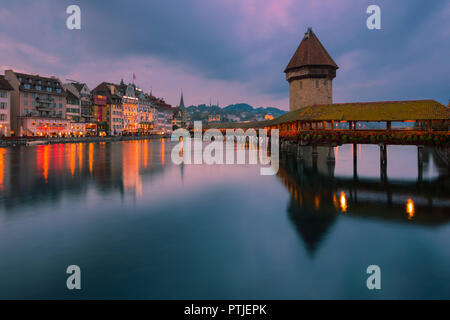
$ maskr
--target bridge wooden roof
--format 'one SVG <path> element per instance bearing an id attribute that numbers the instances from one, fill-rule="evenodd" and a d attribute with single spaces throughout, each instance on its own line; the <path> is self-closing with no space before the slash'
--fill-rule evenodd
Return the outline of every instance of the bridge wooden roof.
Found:
<path id="1" fill-rule="evenodd" d="M 393 101 L 371 102 L 362 102 L 335 104 L 317 105 L 308 106 L 285 114 L 271 121 L 271 125 L 287 122 L 300 120 L 309 121 L 389 121 L 428 120 L 450 120 L 450 108 L 446 107 L 435 100 L 412 100 L 410 101 Z"/>
<path id="2" fill-rule="evenodd" d="M 450 108 L 445 106 L 434 100 L 411 100 L 409 101 L 392 101 L 370 102 L 360 102 L 336 104 L 314 105 L 302 108 L 285 114 L 272 120 L 248 122 L 221 123 L 206 125 L 205 128 L 231 129 L 242 128 L 242 129 L 267 127 L 294 121 L 365 121 L 369 122 L 382 121 L 404 121 L 427 120 L 450 120 Z"/>

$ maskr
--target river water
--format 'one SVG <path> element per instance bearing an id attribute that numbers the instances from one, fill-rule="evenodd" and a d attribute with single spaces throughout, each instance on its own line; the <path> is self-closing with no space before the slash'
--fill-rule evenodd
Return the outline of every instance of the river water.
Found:
<path id="1" fill-rule="evenodd" d="M 172 142 L 163 139 L 104 143 L 63 144 L 0 149 L 0 298 L 34 298 L 217 299 L 381 299 L 450 298 L 450 173 L 429 148 L 424 150 L 423 179 L 418 181 L 417 147 L 407 146 L 388 146 L 387 180 L 380 179 L 379 146 L 357 145 L 357 176 L 354 175 L 351 145 L 334 148 L 336 163 L 327 162 L 325 150 L 320 150 L 316 162 L 306 152 L 304 161 L 283 154 L 277 176 L 262 176 L 258 165 L 174 165 L 171 160 Z M 68 290 L 66 268 L 70 265 L 80 265 L 82 290 Z M 381 290 L 369 290 L 366 285 L 368 265 L 378 265 L 381 271 Z"/>

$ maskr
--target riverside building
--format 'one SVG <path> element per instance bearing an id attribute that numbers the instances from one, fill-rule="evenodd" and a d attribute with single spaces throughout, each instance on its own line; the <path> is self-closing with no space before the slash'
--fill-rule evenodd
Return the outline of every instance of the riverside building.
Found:
<path id="1" fill-rule="evenodd" d="M 13 87 L 10 84 L 4 77 L 0 75 L 0 137 L 9 136 L 11 132 L 10 122 L 11 116 L 11 92 L 13 91 Z"/>
<path id="2" fill-rule="evenodd" d="M 58 125 L 65 122 L 66 92 L 60 80 L 54 76 L 50 77 L 45 77 L 37 75 L 18 73 L 11 70 L 5 70 L 5 77 L 9 82 L 13 88 L 11 92 L 11 132 L 15 135 L 20 136 L 37 135 L 56 134 L 65 132 L 59 129 L 49 130 L 44 126 L 29 126 L 35 119 L 35 122 L 44 123 L 56 121 L 56 128 L 62 128 Z"/>

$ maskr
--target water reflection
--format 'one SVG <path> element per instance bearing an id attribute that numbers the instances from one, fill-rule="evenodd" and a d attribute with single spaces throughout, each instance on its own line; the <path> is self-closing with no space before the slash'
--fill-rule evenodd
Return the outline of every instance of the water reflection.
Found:
<path id="1" fill-rule="evenodd" d="M 287 211 L 290 218 L 297 230 L 310 254 L 314 254 L 338 218 L 342 218 L 344 213 L 346 217 L 361 219 L 373 219 L 386 222 L 393 222 L 430 227 L 444 225 L 450 221 L 448 211 L 450 204 L 449 174 L 445 167 L 440 167 L 434 172 L 430 172 L 428 179 L 418 181 L 410 177 L 418 177 L 413 171 L 402 179 L 393 179 L 388 176 L 386 180 L 379 178 L 373 178 L 376 174 L 361 177 L 350 174 L 353 164 L 344 157 L 343 161 L 338 155 L 342 156 L 345 151 L 335 148 L 336 162 L 329 160 L 329 150 L 325 148 L 319 148 L 317 157 L 305 151 L 304 160 L 298 160 L 296 156 L 284 154 L 281 158 L 280 168 L 278 175 L 290 194 L 290 199 Z M 439 161 L 435 160 L 432 150 L 427 150 L 427 163 L 439 166 Z M 371 167 L 372 172 L 379 169 L 376 165 Z M 404 154 L 401 161 L 406 162 Z M 360 146 L 357 152 L 361 153 Z M 397 154 L 402 151 L 396 150 Z"/>
<path id="2" fill-rule="evenodd" d="M 48 201 L 55 202 L 63 198 L 64 194 L 79 195 L 85 193 L 89 185 L 94 184 L 99 192 L 107 194 L 118 191 L 122 193 L 132 193 L 139 197 L 142 193 L 142 177 L 160 173 L 163 169 L 165 148 L 164 144 L 157 140 L 143 140 L 139 141 L 127 141 L 115 143 L 61 144 L 43 145 L 32 147 L 0 148 L 0 185 L 1 197 L 0 208 L 10 209 L 27 205 L 38 205 Z M 155 163 L 153 153 L 157 153 L 162 161 Z M 154 144 L 158 145 L 155 150 Z"/>
<path id="3" fill-rule="evenodd" d="M 84 298 L 153 298 L 157 299 L 252 298 L 374 298 L 365 286 L 364 271 L 368 264 L 377 263 L 386 268 L 386 287 L 375 297 L 398 298 L 448 298 L 448 250 L 442 244 L 448 242 L 450 194 L 448 173 L 431 151 L 426 149 L 428 168 L 423 170 L 423 179 L 418 182 L 417 171 L 409 170 L 415 166 L 416 154 L 412 148 L 388 148 L 388 179 L 380 180 L 377 149 L 357 146 L 359 174 L 354 179 L 351 148 L 344 146 L 332 150 L 320 148 L 316 157 L 305 151 L 304 161 L 282 156 L 278 176 L 260 176 L 259 166 L 173 165 L 170 156 L 174 142 L 155 140 L 106 143 L 68 144 L 0 149 L 0 246 L 1 258 L 0 298 L 72 298 L 74 293 L 64 289 L 66 266 L 75 262 L 83 267 L 88 278 L 89 289 L 82 292 Z M 404 277 L 413 280 L 418 289 L 405 291 Z M 398 165 L 399 160 L 407 170 L 401 175 L 389 173 Z M 26 277 L 30 266 L 36 266 L 39 277 Z M 336 162 L 328 160 L 334 154 Z M 391 157 L 397 153 L 400 160 Z"/>

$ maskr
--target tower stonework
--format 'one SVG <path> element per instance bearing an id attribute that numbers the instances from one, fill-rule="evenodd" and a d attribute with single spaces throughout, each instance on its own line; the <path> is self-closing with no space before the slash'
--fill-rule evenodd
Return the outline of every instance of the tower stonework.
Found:
<path id="1" fill-rule="evenodd" d="M 286 79 L 289 83 L 290 97 L 290 111 L 294 111 L 306 106 L 318 104 L 333 104 L 332 91 L 332 81 L 336 76 L 337 65 L 320 42 L 310 27 L 305 34 L 299 46 L 291 59 L 284 72 L 286 73 Z"/>

